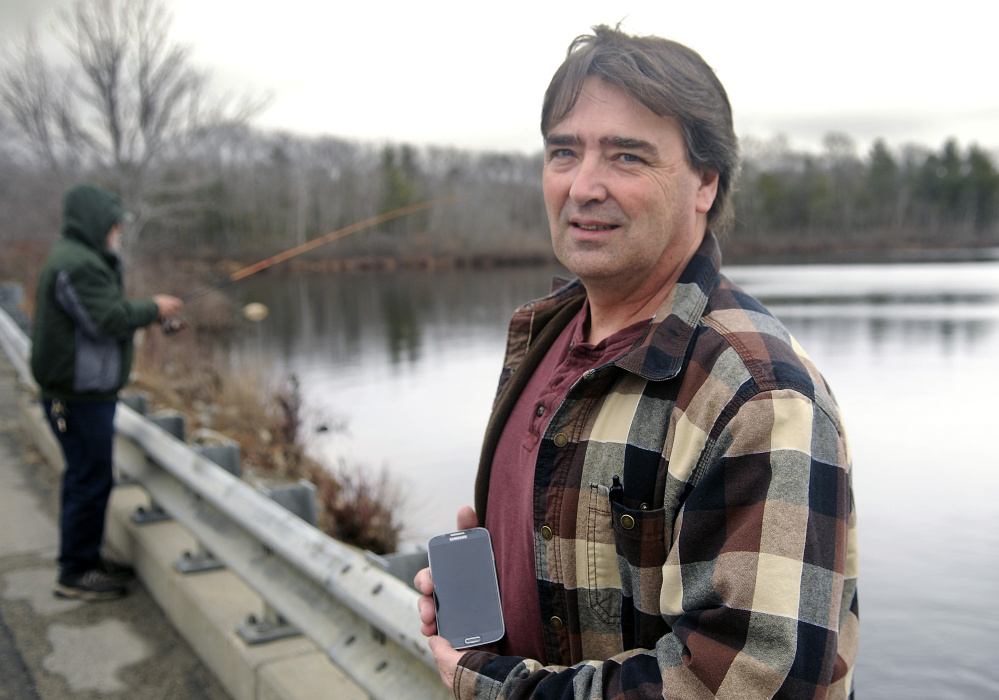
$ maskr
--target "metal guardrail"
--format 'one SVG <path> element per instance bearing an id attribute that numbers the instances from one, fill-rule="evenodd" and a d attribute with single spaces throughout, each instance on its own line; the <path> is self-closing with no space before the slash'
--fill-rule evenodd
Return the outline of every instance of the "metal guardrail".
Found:
<path id="1" fill-rule="evenodd" d="M 116 415 L 116 463 L 119 469 L 147 490 L 152 500 L 196 537 L 202 545 L 256 591 L 270 607 L 319 646 L 348 676 L 375 699 L 451 697 L 441 683 L 430 651 L 420 631 L 416 591 L 372 562 L 365 554 L 334 540 L 199 453 L 139 413 L 120 403 Z M 0 308 L 0 342 L 24 382 L 34 386 L 29 367 L 30 342 L 11 318 Z"/>
<path id="2" fill-rule="evenodd" d="M 15 321 L 6 311 L 4 307 L 0 305 L 0 345 L 7 354 L 18 373 L 21 380 L 29 386 L 36 386 L 29 367 L 30 348 L 30 341 Z M 6 302 L 6 298 L 9 288 L 5 286 L 3 297 L 0 302 Z"/>

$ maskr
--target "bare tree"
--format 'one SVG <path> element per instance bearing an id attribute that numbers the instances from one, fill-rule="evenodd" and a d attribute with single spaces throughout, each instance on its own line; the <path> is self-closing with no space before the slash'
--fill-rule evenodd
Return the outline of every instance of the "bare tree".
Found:
<path id="1" fill-rule="evenodd" d="M 79 176 L 81 170 L 97 174 L 122 195 L 130 209 L 138 215 L 136 226 L 140 231 L 149 220 L 168 215 L 170 210 L 191 204 L 185 197 L 153 195 L 152 174 L 163 163 L 182 161 L 193 145 L 223 122 L 244 122 L 263 106 L 263 101 L 246 99 L 238 106 L 209 95 L 207 73 L 191 64 L 189 47 L 170 40 L 169 32 L 172 20 L 161 0 L 79 0 L 75 6 L 58 17 L 58 32 L 73 61 L 68 68 L 58 69 L 41 53 L 34 31 L 13 51 L 5 52 L 0 70 L 0 103 L 31 146 L 31 151 L 62 179 Z M 167 208 L 152 205 L 152 200 L 172 202 Z M 171 183 L 170 188 L 190 188 L 190 183 Z M 158 187 L 164 186 L 163 178 L 156 178 Z"/>
<path id="2" fill-rule="evenodd" d="M 79 143 L 80 134 L 75 129 L 75 120 L 71 115 L 72 89 L 67 77 L 51 67 L 41 54 L 35 31 L 29 30 L 22 43 L 3 54 L 4 65 L 0 78 L 0 100 L 10 121 L 12 131 L 18 131 L 24 136 L 27 149 L 56 174 L 65 175 L 67 171 L 75 169 L 80 152 Z"/>

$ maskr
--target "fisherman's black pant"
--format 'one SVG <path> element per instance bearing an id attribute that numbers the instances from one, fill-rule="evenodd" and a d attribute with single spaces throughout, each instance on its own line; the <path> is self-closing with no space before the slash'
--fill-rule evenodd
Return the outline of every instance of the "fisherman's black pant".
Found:
<path id="1" fill-rule="evenodd" d="M 61 401 L 44 400 L 43 405 L 51 426 L 60 443 L 66 464 L 61 488 L 59 569 L 60 576 L 79 574 L 94 568 L 99 568 L 101 563 L 100 549 L 104 533 L 106 509 L 113 482 L 112 455 L 116 401 Z"/>

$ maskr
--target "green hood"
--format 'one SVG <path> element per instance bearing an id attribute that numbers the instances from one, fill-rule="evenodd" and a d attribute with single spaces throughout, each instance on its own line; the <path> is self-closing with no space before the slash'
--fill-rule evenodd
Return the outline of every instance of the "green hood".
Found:
<path id="1" fill-rule="evenodd" d="M 76 240 L 100 252 L 104 252 L 107 236 L 112 227 L 122 221 L 125 215 L 125 211 L 119 199 L 109 192 L 95 185 L 89 184 L 80 184 L 68 191 L 64 198 L 63 209 L 62 236 Z"/>

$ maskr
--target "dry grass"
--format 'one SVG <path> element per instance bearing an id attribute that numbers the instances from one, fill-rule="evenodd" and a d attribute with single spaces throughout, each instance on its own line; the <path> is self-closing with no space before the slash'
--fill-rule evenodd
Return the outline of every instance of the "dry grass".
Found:
<path id="1" fill-rule="evenodd" d="M 385 473 L 371 474 L 365 466 L 349 464 L 342 459 L 333 467 L 321 463 L 306 454 L 303 402 L 295 376 L 276 383 L 266 367 L 228 366 L 228 358 L 216 357 L 209 343 L 201 342 L 195 328 L 167 338 L 157 328 L 145 331 L 136 353 L 135 376 L 132 387 L 148 393 L 151 410 L 170 408 L 183 413 L 188 432 L 210 428 L 240 443 L 244 473 L 248 479 L 296 481 L 302 477 L 317 486 L 319 528 L 336 539 L 382 554 L 396 551 L 402 526 L 396 517 L 404 498 Z"/>

